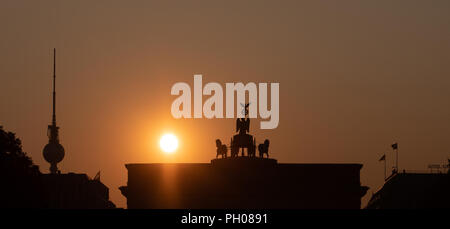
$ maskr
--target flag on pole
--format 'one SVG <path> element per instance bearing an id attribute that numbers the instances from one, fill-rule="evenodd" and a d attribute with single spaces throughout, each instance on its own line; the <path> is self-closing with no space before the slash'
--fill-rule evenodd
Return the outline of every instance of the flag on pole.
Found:
<path id="1" fill-rule="evenodd" d="M 398 148 L 398 143 L 395 143 L 390 146 L 394 149 L 392 150 L 397 150 Z"/>
<path id="2" fill-rule="evenodd" d="M 378 160 L 381 161 L 385 161 L 386 159 L 385 154 Z"/>

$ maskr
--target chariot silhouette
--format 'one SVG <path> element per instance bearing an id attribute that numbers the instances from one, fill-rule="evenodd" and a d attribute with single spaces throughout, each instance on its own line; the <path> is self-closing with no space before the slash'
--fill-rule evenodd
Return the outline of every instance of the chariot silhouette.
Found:
<path id="1" fill-rule="evenodd" d="M 250 130 L 250 119 L 248 116 L 248 111 L 250 103 L 245 104 L 240 104 L 243 106 L 243 110 L 244 118 L 237 118 L 236 123 L 236 131 L 239 134 L 235 134 L 231 139 L 230 144 L 230 157 L 238 157 L 240 148 L 242 151 L 242 156 L 245 156 L 245 149 L 247 149 L 247 157 L 256 157 L 256 140 L 253 136 L 249 134 Z M 228 147 L 224 144 L 218 139 L 216 141 L 217 153 L 216 158 L 220 156 L 223 158 L 227 158 L 227 153 Z M 262 145 L 261 143 L 258 147 L 259 152 L 259 156 L 263 157 L 266 153 L 269 158 L 268 149 L 269 145 L 269 141 L 267 138 Z"/>

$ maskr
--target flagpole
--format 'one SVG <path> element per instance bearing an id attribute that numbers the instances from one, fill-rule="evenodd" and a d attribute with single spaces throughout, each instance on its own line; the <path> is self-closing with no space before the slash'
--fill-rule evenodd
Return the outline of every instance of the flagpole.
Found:
<path id="1" fill-rule="evenodd" d="M 393 150 L 394 152 L 395 150 L 396 155 L 395 170 L 396 174 L 397 173 L 399 172 L 398 161 L 399 156 L 398 155 L 398 142 L 395 142 L 395 143 L 391 145 L 391 146 Z"/>
<path id="2" fill-rule="evenodd" d="M 397 142 L 396 153 L 396 164 L 397 174 L 399 172 L 398 161 L 398 144 Z"/>
<path id="3" fill-rule="evenodd" d="M 380 161 L 384 161 L 384 179 L 386 182 L 386 153 L 382 154 L 384 155 L 378 160 Z"/>

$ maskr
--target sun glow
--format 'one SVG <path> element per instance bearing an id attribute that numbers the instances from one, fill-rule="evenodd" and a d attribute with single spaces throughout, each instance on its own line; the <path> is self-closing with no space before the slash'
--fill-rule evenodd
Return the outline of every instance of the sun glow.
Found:
<path id="1" fill-rule="evenodd" d="M 160 140 L 160 146 L 163 151 L 167 153 L 173 153 L 178 147 L 178 141 L 177 137 L 173 134 L 166 134 L 162 136 Z"/>

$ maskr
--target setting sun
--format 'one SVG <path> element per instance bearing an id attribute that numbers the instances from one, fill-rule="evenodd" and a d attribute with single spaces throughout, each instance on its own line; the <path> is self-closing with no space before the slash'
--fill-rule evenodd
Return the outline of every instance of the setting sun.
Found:
<path id="1" fill-rule="evenodd" d="M 175 151 L 177 149 L 178 145 L 178 140 L 176 136 L 172 134 L 166 134 L 162 136 L 160 140 L 160 146 L 163 151 L 167 153 L 171 153 Z"/>

